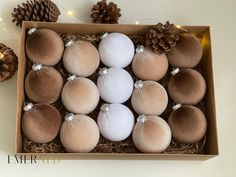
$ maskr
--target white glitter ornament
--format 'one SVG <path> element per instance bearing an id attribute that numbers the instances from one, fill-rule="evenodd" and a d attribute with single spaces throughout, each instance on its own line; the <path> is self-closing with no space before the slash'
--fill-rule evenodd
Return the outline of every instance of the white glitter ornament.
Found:
<path id="1" fill-rule="evenodd" d="M 111 33 L 109 34 L 105 33 L 102 37 L 102 39 L 98 47 L 100 56 L 101 56 L 101 60 L 103 64 L 109 67 L 119 67 L 123 68 L 130 64 L 134 55 L 134 45 L 130 38 L 127 36 L 123 34 L 119 33 Z"/>
<path id="2" fill-rule="evenodd" d="M 104 104 L 102 106 L 97 119 L 97 123 L 101 134 L 106 138 L 111 141 L 121 141 L 127 138 L 132 132 L 134 125 L 134 116 L 132 112 L 131 112 L 129 108 L 121 104 Z"/>
<path id="3" fill-rule="evenodd" d="M 122 103 L 128 100 L 130 97 L 132 93 L 133 89 L 133 80 L 131 76 L 126 70 L 119 68 L 112 68 L 106 69 L 108 68 L 102 68 L 99 73 L 100 75 L 98 78 L 97 82 L 97 86 L 100 93 L 101 98 L 105 101 L 109 103 Z"/>

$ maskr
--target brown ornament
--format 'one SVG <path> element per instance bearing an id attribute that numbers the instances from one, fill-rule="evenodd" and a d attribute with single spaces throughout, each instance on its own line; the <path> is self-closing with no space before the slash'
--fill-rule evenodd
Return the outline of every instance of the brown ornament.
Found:
<path id="1" fill-rule="evenodd" d="M 94 23 L 102 23 L 113 24 L 117 24 L 119 19 L 120 16 L 121 18 L 120 8 L 119 8 L 116 6 L 118 5 L 113 2 L 111 2 L 107 3 L 106 0 L 102 0 L 102 1 L 97 2 L 97 4 L 93 5 L 93 6 L 91 10 L 91 17 Z"/>
<path id="2" fill-rule="evenodd" d="M 172 70 L 172 75 L 169 80 L 168 85 L 168 91 L 171 98 L 175 101 L 179 103 L 186 104 L 194 105 L 201 101 L 205 94 L 206 90 L 206 83 L 204 79 L 200 73 L 192 69 L 181 69 L 179 70 L 178 68 L 173 71 Z"/>
<path id="3" fill-rule="evenodd" d="M 12 21 L 14 24 L 15 22 L 17 26 L 22 26 L 22 21 L 37 21 L 56 22 L 58 18 L 58 17 L 60 14 L 60 12 L 58 8 L 55 3 L 54 3 L 50 0 L 31 0 L 25 2 L 13 9 L 12 15 L 13 19 Z"/>
<path id="4" fill-rule="evenodd" d="M 52 141 L 58 134 L 61 126 L 62 120 L 61 116 L 58 110 L 52 106 L 51 105 L 42 103 L 33 105 L 32 103 L 29 103 L 25 105 L 24 110 L 25 111 L 22 118 L 22 130 L 26 137 L 32 141 L 36 143 L 46 143 Z"/>
<path id="5" fill-rule="evenodd" d="M 176 44 L 176 43 L 179 39 L 179 34 L 180 32 L 178 28 L 176 28 L 174 24 L 170 24 L 168 20 L 166 23 L 166 24 L 159 23 L 156 25 L 152 26 L 148 32 L 146 34 L 146 45 L 152 49 L 155 53 L 160 54 L 171 50 Z"/>
<path id="6" fill-rule="evenodd" d="M 9 79 L 14 75 L 18 68 L 18 59 L 16 55 L 13 51 L 12 49 L 1 43 L 0 44 L 0 82 L 4 81 Z"/>
<path id="7" fill-rule="evenodd" d="M 186 105 L 184 105 L 179 108 L 173 111 L 170 115 L 168 121 L 169 124 L 172 132 L 173 137 L 178 141 L 184 143 L 194 143 L 198 141 L 205 135 L 207 128 L 207 122 L 205 116 L 202 112 L 201 110 L 194 106 Z"/>
<path id="8" fill-rule="evenodd" d="M 168 59 L 170 64 L 171 65 L 175 67 L 186 68 L 194 68 L 200 61 L 203 53 L 203 49 L 199 40 L 194 34 L 190 33 L 184 33 L 179 35 L 180 38 L 178 42 L 174 48 L 170 51 L 166 53 Z"/>
<path id="9" fill-rule="evenodd" d="M 64 44 L 62 40 L 56 32 L 52 30 L 43 28 L 39 29 L 33 28 L 28 31 L 28 36 L 26 42 L 26 51 L 27 55 L 32 62 L 50 66 L 57 64 L 60 60 L 62 56 L 64 49 Z"/>
<path id="10" fill-rule="evenodd" d="M 31 100 L 35 102 L 46 103 L 53 103 L 57 101 L 60 96 L 63 84 L 63 79 L 60 73 L 55 69 L 51 67 L 43 67 L 40 65 L 36 64 L 34 65 L 33 66 L 33 70 L 30 71 L 26 77 L 25 82 L 25 90 L 27 95 Z"/>

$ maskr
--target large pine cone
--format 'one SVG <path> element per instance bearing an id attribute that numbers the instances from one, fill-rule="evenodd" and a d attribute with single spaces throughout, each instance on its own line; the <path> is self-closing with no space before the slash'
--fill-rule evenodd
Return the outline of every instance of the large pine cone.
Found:
<path id="1" fill-rule="evenodd" d="M 56 22 L 58 19 L 59 14 L 60 16 L 60 12 L 57 6 L 50 0 L 29 0 L 31 1 L 26 1 L 26 3 L 22 3 L 21 7 L 19 4 L 15 9 L 14 7 L 12 15 L 13 19 L 12 21 L 13 23 L 15 22 L 17 26 L 22 26 L 22 21 L 37 21 Z"/>
<path id="2" fill-rule="evenodd" d="M 18 68 L 18 59 L 13 50 L 1 43 L 0 44 L 0 82 L 4 81 L 9 79 L 14 75 Z"/>
<path id="3" fill-rule="evenodd" d="M 92 18 L 94 23 L 102 23 L 113 24 L 117 24 L 120 16 L 121 16 L 120 10 L 115 3 L 111 2 L 110 1 L 108 5 L 106 1 L 107 0 L 103 0 L 101 1 L 100 1 L 92 7 L 91 12 L 91 18 Z"/>
<path id="4" fill-rule="evenodd" d="M 178 28 L 173 24 L 171 24 L 167 21 L 165 25 L 161 24 L 163 23 L 159 23 L 156 25 L 152 26 L 148 33 L 146 33 L 146 45 L 152 49 L 155 53 L 160 54 L 171 50 L 176 44 L 176 43 L 179 39 L 179 34 L 180 32 Z"/>

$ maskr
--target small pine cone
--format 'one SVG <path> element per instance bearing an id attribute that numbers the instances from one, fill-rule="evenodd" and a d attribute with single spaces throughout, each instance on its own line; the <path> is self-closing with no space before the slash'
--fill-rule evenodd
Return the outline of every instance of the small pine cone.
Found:
<path id="1" fill-rule="evenodd" d="M 21 5 L 18 5 L 15 9 L 14 7 L 12 15 L 13 19 L 12 21 L 13 23 L 15 22 L 17 26 L 22 26 L 22 21 L 37 21 L 56 22 L 58 18 L 58 17 L 60 14 L 60 12 L 57 6 L 50 0 L 29 0 L 31 1 L 27 1 Z"/>
<path id="2" fill-rule="evenodd" d="M 1 43 L 0 44 L 0 82 L 4 81 L 9 79 L 14 75 L 18 68 L 18 59 L 13 50 Z"/>
<path id="3" fill-rule="evenodd" d="M 118 8 L 116 4 L 112 2 L 110 2 L 107 4 L 106 0 L 102 0 L 102 1 L 97 2 L 97 4 L 93 5 L 92 9 L 91 10 L 91 17 L 94 23 L 102 23 L 113 24 L 117 24 L 119 19 L 120 16 L 121 18 L 120 8 Z"/>
<path id="4" fill-rule="evenodd" d="M 161 24 L 163 23 L 159 23 L 156 25 L 152 26 L 150 30 L 146 34 L 146 45 L 152 49 L 153 49 L 154 52 L 158 54 L 162 54 L 163 53 L 171 50 L 176 44 L 176 43 L 179 39 L 179 34 L 180 32 L 178 28 L 176 28 L 174 24 L 171 24 L 167 21 L 165 25 Z"/>

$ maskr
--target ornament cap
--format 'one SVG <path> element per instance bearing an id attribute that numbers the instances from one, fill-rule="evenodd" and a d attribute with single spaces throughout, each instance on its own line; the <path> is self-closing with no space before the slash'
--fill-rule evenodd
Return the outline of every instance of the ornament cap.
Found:
<path id="1" fill-rule="evenodd" d="M 28 32 L 28 35 L 30 35 L 34 33 L 37 29 L 35 27 L 31 28 Z"/>
<path id="2" fill-rule="evenodd" d="M 100 68 L 99 73 L 100 76 L 106 75 L 108 72 L 108 68 L 104 67 L 105 68 Z"/>
<path id="3" fill-rule="evenodd" d="M 174 68 L 171 72 L 171 73 L 173 76 L 177 74 L 180 70 L 180 68 Z"/>
<path id="4" fill-rule="evenodd" d="M 102 40 L 106 38 L 107 38 L 108 34 L 109 35 L 106 31 L 101 37 Z"/>
<path id="5" fill-rule="evenodd" d="M 147 119 L 145 115 L 141 115 L 137 118 L 137 122 L 139 122 L 144 123 Z"/>
<path id="6" fill-rule="evenodd" d="M 108 104 L 103 104 L 100 109 L 101 111 L 106 113 L 107 112 L 110 110 L 110 105 Z"/>
<path id="7" fill-rule="evenodd" d="M 180 103 L 178 103 L 172 106 L 173 111 L 174 110 L 176 110 L 182 107 L 182 104 Z"/>
<path id="8" fill-rule="evenodd" d="M 29 102 L 25 102 L 24 105 L 23 109 L 24 111 L 28 111 L 33 108 L 33 104 Z"/>
<path id="9" fill-rule="evenodd" d="M 72 121 L 74 119 L 75 115 L 72 113 L 67 113 L 65 117 L 65 120 L 68 121 Z"/>
<path id="10" fill-rule="evenodd" d="M 143 87 L 143 81 L 139 80 L 135 82 L 134 87 L 137 89 L 139 89 Z"/>
<path id="11" fill-rule="evenodd" d="M 72 75 L 68 77 L 67 80 L 68 81 L 72 81 L 76 79 L 77 78 L 76 75 Z"/>
<path id="12" fill-rule="evenodd" d="M 65 47 L 68 47 L 72 45 L 73 44 L 73 40 L 68 41 L 65 45 Z"/>
<path id="13" fill-rule="evenodd" d="M 32 66 L 32 70 L 36 71 L 41 70 L 42 66 L 42 64 L 34 63 Z"/>
<path id="14" fill-rule="evenodd" d="M 144 52 L 145 48 L 143 45 L 139 45 L 138 47 L 137 45 L 136 52 L 137 53 L 139 54 Z"/>

